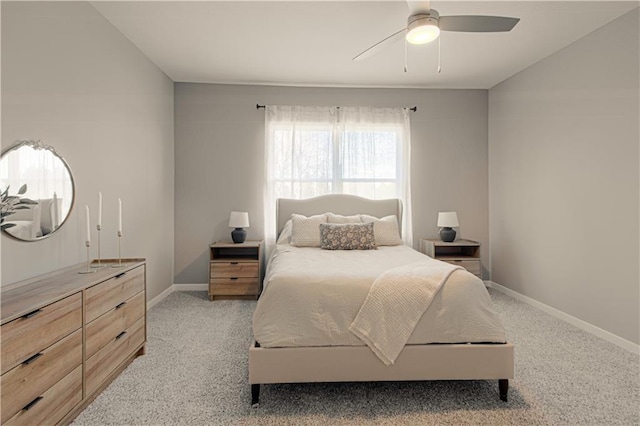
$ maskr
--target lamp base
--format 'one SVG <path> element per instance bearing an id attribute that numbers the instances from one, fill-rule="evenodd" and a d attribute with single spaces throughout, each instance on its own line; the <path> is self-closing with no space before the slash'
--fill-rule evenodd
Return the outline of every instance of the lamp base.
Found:
<path id="1" fill-rule="evenodd" d="M 439 235 L 440 235 L 441 240 L 444 242 L 453 242 L 455 239 L 456 235 L 456 231 L 450 227 L 443 227 L 440 231 Z"/>
<path id="2" fill-rule="evenodd" d="M 231 233 L 232 239 L 234 243 L 241 243 L 245 242 L 247 234 L 247 232 L 242 228 L 235 228 Z"/>

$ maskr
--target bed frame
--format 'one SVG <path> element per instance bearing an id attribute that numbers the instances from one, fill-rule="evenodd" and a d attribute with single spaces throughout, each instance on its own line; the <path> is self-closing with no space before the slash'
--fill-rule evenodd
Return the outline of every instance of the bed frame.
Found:
<path id="1" fill-rule="evenodd" d="M 249 348 L 249 382 L 251 386 L 252 407 L 258 407 L 260 384 L 327 382 L 386 381 L 444 380 L 498 380 L 500 399 L 507 402 L 508 380 L 514 376 L 514 347 L 512 343 L 496 344 L 444 344 L 406 345 L 392 366 L 385 366 L 367 346 L 263 348 L 255 341 Z M 364 213 L 379 217 L 396 214 L 398 218 L 402 218 L 402 203 L 397 199 L 373 200 L 347 195 L 327 195 L 304 200 L 277 199 L 277 228 L 279 233 L 293 212 L 307 216 L 329 212 L 345 215 Z"/>

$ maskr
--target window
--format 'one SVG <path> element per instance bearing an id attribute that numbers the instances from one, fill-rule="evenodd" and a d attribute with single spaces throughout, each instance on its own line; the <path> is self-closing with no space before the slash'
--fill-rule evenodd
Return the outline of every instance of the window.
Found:
<path id="1" fill-rule="evenodd" d="M 279 107 L 266 107 L 266 160 L 267 187 L 265 193 L 266 224 L 267 241 L 275 237 L 275 199 L 280 198 L 306 198 L 333 193 L 345 193 L 373 199 L 400 198 L 403 202 L 405 214 L 403 229 L 406 243 L 410 243 L 409 148 L 410 143 L 408 111 L 402 108 L 369 108 Z"/>

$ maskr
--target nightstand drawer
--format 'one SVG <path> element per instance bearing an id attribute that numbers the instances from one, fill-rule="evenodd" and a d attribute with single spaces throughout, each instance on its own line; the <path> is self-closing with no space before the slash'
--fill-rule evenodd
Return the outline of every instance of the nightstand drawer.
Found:
<path id="1" fill-rule="evenodd" d="M 214 278 L 257 278 L 259 275 L 259 262 L 236 262 L 233 261 L 229 262 L 211 262 L 211 277 Z"/>
<path id="2" fill-rule="evenodd" d="M 480 262 L 475 260 L 446 260 L 445 262 L 459 266 L 463 267 L 469 272 L 475 275 L 480 275 Z"/>
<path id="3" fill-rule="evenodd" d="M 209 294 L 216 296 L 249 295 L 259 295 L 259 280 L 256 278 L 239 278 L 235 279 L 227 278 L 214 278 L 210 279 Z"/>

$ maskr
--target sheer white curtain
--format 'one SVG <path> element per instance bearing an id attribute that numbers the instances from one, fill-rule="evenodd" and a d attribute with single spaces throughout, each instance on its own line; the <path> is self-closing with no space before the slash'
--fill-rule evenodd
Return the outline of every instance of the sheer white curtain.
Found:
<path id="1" fill-rule="evenodd" d="M 402 237 L 406 244 L 412 245 L 411 195 L 410 186 L 410 127 L 409 110 L 404 108 L 343 107 L 339 111 L 340 159 L 340 168 L 342 188 L 338 192 L 351 194 L 373 199 L 399 198 L 403 201 Z"/>
<path id="2" fill-rule="evenodd" d="M 265 228 L 267 247 L 274 243 L 276 234 L 275 211 L 275 199 L 280 198 L 307 198 L 332 193 L 346 193 L 374 199 L 399 198 L 403 201 L 403 239 L 407 244 L 412 245 L 410 181 L 410 127 L 408 110 L 402 108 L 328 107 L 267 106 L 265 114 L 266 165 L 265 196 Z"/>
<path id="3" fill-rule="evenodd" d="M 277 198 L 305 198 L 332 193 L 334 144 L 337 108 L 327 107 L 271 106 L 265 106 L 265 138 L 266 142 L 265 153 L 265 166 L 266 172 L 264 197 L 265 219 L 265 240 L 268 249 L 275 242 L 276 232 L 275 202 Z"/>

